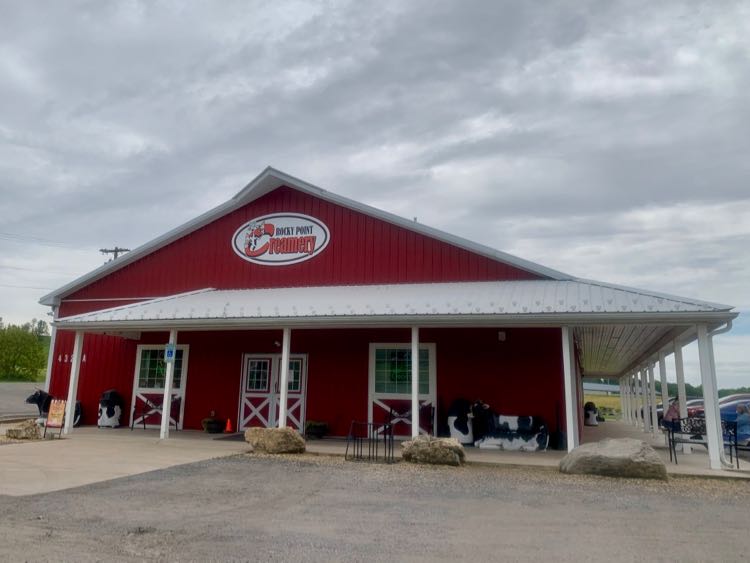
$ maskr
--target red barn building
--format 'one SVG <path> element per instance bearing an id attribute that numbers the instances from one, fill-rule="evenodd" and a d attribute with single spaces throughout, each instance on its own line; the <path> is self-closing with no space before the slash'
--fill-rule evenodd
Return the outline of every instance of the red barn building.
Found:
<path id="1" fill-rule="evenodd" d="M 159 424 L 159 414 L 148 414 L 150 404 L 158 404 L 170 377 L 171 419 L 179 428 L 198 429 L 209 413 L 236 421 L 236 427 L 287 425 L 302 429 L 306 420 L 325 421 L 333 435 L 346 435 L 351 420 L 381 421 L 391 409 L 402 414 L 396 433 L 413 434 L 411 413 L 418 400 L 421 432 L 444 432 L 447 409 L 455 399 L 481 399 L 503 414 L 541 416 L 547 423 L 555 446 L 573 448 L 580 438 L 582 375 L 621 378 L 626 418 L 637 421 L 636 405 L 648 398 L 644 384 L 657 361 L 695 338 L 709 347 L 711 332 L 732 322 L 731 307 L 579 279 L 335 195 L 269 167 L 230 201 L 43 297 L 41 302 L 52 307 L 56 317 L 47 386 L 53 395 L 75 397 L 82 402 L 85 424 L 95 424 L 100 393 L 113 387 L 125 397 L 125 422 Z M 174 343 L 175 362 L 164 364 L 166 342 Z M 703 378 L 716 380 L 708 365 Z M 419 361 L 411 365 L 412 352 L 418 350 Z"/>

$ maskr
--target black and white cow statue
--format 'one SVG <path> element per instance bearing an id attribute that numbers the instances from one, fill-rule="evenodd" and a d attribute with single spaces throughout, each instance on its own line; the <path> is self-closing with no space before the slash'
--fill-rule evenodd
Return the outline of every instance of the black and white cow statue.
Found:
<path id="1" fill-rule="evenodd" d="M 494 428 L 483 437 L 475 442 L 475 446 L 484 449 L 498 449 L 512 451 L 531 451 L 546 450 L 549 442 L 549 434 L 544 420 L 535 416 L 520 416 L 494 415 Z"/>
<path id="2" fill-rule="evenodd" d="M 97 427 L 106 427 L 115 428 L 119 426 L 123 407 L 123 402 L 122 398 L 116 390 L 111 389 L 104 392 L 100 397 L 98 414 Z"/>
<path id="3" fill-rule="evenodd" d="M 450 434 L 451 437 L 456 439 L 460 444 L 473 444 L 474 441 L 472 404 L 468 400 L 462 399 L 458 399 L 453 402 L 449 408 L 447 420 Z"/>
<path id="4" fill-rule="evenodd" d="M 541 417 L 533 416 L 514 416 L 497 414 L 485 403 L 477 400 L 472 407 L 474 424 L 474 446 L 484 449 L 499 449 L 513 451 L 531 451 L 546 450 L 549 442 L 549 433 L 545 422 Z"/>
<path id="5" fill-rule="evenodd" d="M 55 398 L 53 396 L 41 389 L 38 389 L 24 401 L 28 404 L 33 404 L 38 407 L 39 415 L 36 424 L 43 425 L 46 420 L 49 410 L 51 401 Z M 74 426 L 79 426 L 82 415 L 82 410 L 80 401 L 76 401 L 74 416 Z"/>

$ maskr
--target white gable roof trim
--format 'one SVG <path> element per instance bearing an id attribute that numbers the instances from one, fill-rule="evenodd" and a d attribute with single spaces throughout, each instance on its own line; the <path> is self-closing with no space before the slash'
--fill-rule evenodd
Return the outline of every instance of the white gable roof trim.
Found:
<path id="1" fill-rule="evenodd" d="M 282 186 L 287 186 L 361 213 L 453 245 L 538 275 L 556 280 L 573 279 L 569 275 L 451 234 L 444 232 L 332 193 L 269 166 L 230 200 L 150 241 L 59 288 L 41 298 L 39 303 L 50 306 L 58 305 L 65 296 L 82 288 L 207 225 L 225 215 L 253 201 Z"/>
<path id="2" fill-rule="evenodd" d="M 240 328 L 294 326 L 367 326 L 417 323 L 421 326 L 458 325 L 544 325 L 600 323 L 657 323 L 724 322 L 737 316 L 730 307 L 676 297 L 670 297 L 593 282 L 579 281 L 534 280 L 530 281 L 312 287 L 234 290 L 206 289 L 59 319 L 55 324 L 60 328 L 103 329 L 132 328 L 150 329 L 179 328 Z"/>

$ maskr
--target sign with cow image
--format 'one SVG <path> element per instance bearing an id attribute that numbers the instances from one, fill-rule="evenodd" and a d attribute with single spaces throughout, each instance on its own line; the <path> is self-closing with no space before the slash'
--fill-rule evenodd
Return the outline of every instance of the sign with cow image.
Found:
<path id="1" fill-rule="evenodd" d="M 278 213 L 255 218 L 242 225 L 235 233 L 232 240 L 232 246 L 235 253 L 243 259 L 256 264 L 272 266 L 284 266 L 309 260 L 322 252 L 326 247 L 330 239 L 330 233 L 327 227 L 322 221 L 306 215 L 293 213 Z"/>

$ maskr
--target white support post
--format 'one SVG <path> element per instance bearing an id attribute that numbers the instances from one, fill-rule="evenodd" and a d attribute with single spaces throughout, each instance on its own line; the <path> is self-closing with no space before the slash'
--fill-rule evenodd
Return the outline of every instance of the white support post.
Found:
<path id="1" fill-rule="evenodd" d="M 630 421 L 634 426 L 638 426 L 639 422 L 638 421 L 638 378 L 638 373 L 639 372 L 635 371 L 630 374 Z"/>
<path id="2" fill-rule="evenodd" d="M 644 431 L 649 434 L 651 430 L 650 399 L 650 394 L 648 378 L 648 366 L 643 366 L 641 373 L 641 380 L 643 399 L 643 408 L 642 412 Z"/>
<path id="3" fill-rule="evenodd" d="M 562 336 L 562 350 L 565 398 L 565 405 L 567 448 L 569 452 L 576 448 L 579 444 L 577 387 L 576 374 L 574 359 L 574 347 L 571 328 L 565 326 L 561 328 Z"/>
<path id="4" fill-rule="evenodd" d="M 688 415 L 684 373 L 684 367 L 682 351 L 682 347 L 676 339 L 674 342 L 675 369 L 677 385 L 677 395 L 679 403 L 679 414 L 680 418 L 686 418 Z M 691 453 L 692 449 L 690 444 L 682 444 L 682 451 L 687 454 Z"/>
<path id="5" fill-rule="evenodd" d="M 621 411 L 622 415 L 622 419 L 625 420 L 626 418 L 626 400 L 624 386 L 623 377 L 618 380 L 619 384 L 619 394 Z"/>
<path id="6" fill-rule="evenodd" d="M 84 334 L 82 331 L 76 331 L 75 336 L 73 353 L 71 361 L 71 369 L 69 381 L 67 402 L 66 407 L 64 426 L 63 430 L 65 434 L 70 434 L 73 428 L 75 413 L 75 405 L 77 397 L 77 391 L 80 371 Z"/>
<path id="7" fill-rule="evenodd" d="M 634 373 L 633 378 L 634 393 L 635 423 L 636 427 L 640 428 L 643 423 L 643 418 L 642 403 L 643 399 L 642 394 L 642 389 L 640 383 L 640 369 Z"/>
<path id="8" fill-rule="evenodd" d="M 54 364 L 54 357 L 57 332 L 57 328 L 53 324 L 51 331 L 47 365 L 44 388 L 45 392 L 49 392 L 49 389 L 51 378 L 52 369 Z M 53 322 L 57 317 L 57 307 L 52 307 L 53 317 Z"/>
<path id="9" fill-rule="evenodd" d="M 712 343 L 706 325 L 698 325 L 697 330 L 700 371 L 704 397 L 704 406 L 710 469 L 722 469 L 723 440 L 721 431 L 720 412 L 718 406 L 718 397 L 715 372 L 713 365 Z"/>
<path id="10" fill-rule="evenodd" d="M 169 438 L 171 411 L 171 398 L 173 382 L 174 368 L 174 361 L 166 362 L 163 401 L 162 399 L 162 406 L 160 432 L 160 439 L 164 440 Z M 173 329 L 169 334 L 169 345 L 176 346 L 177 331 Z"/>
<path id="11" fill-rule="evenodd" d="M 419 327 L 412 327 L 411 332 L 411 432 L 412 438 L 416 438 L 419 434 L 420 423 L 419 410 Z"/>
<path id="12" fill-rule="evenodd" d="M 278 428 L 286 428 L 287 418 L 288 386 L 289 369 L 291 328 L 284 328 L 283 331 L 281 364 L 279 387 L 279 396 L 280 398 L 279 409 Z"/>
<path id="13" fill-rule="evenodd" d="M 648 370 L 649 384 L 650 396 L 651 418 L 650 420 L 652 435 L 656 435 L 659 426 L 658 417 L 656 397 L 655 376 L 653 363 L 649 363 Z"/>
<path id="14" fill-rule="evenodd" d="M 659 356 L 659 375 L 660 381 L 662 402 L 663 408 L 663 414 L 665 414 L 668 408 L 669 400 L 668 384 L 666 372 L 666 366 L 665 353 L 660 351 Z"/>
<path id="15" fill-rule="evenodd" d="M 626 422 L 632 424 L 633 420 L 632 401 L 632 377 L 629 373 L 624 380 L 624 385 L 626 396 Z"/>

